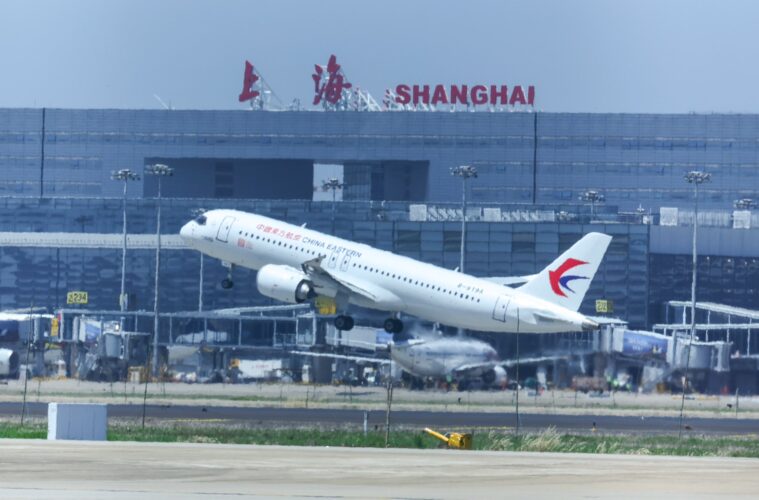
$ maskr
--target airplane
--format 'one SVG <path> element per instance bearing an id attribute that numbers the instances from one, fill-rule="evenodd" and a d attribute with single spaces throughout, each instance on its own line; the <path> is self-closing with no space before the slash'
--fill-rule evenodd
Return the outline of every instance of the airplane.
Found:
<path id="1" fill-rule="evenodd" d="M 310 357 L 319 357 L 385 365 L 394 362 L 404 371 L 417 379 L 433 379 L 443 381 L 455 380 L 460 390 L 466 390 L 474 385 L 504 389 L 509 381 L 506 369 L 518 364 L 531 365 L 569 358 L 564 354 L 503 360 L 499 358 L 496 350 L 489 343 L 470 337 L 449 337 L 422 335 L 412 336 L 405 333 L 393 335 L 393 340 L 386 343 L 378 342 L 373 343 L 354 341 L 350 345 L 364 344 L 369 348 L 378 351 L 389 350 L 390 359 L 383 358 L 325 352 L 299 351 L 290 351 L 290 353 Z"/>
<path id="2" fill-rule="evenodd" d="M 260 215 L 227 209 L 209 210 L 188 222 L 179 231 L 184 244 L 203 253 L 221 260 L 230 270 L 221 287 L 232 288 L 232 267 L 239 266 L 257 270 L 257 289 L 263 295 L 286 303 L 303 303 L 321 295 L 333 298 L 339 315 L 334 318 L 335 328 L 348 331 L 354 327 L 354 318 L 346 313 L 349 304 L 392 313 L 383 324 L 388 333 L 400 333 L 404 323 L 397 317 L 403 313 L 441 324 L 486 332 L 535 333 L 551 333 L 595 330 L 599 324 L 577 312 L 611 240 L 610 236 L 599 233 L 589 233 L 538 274 L 513 278 L 479 278 L 343 239 Z M 516 289 L 505 285 L 521 283 Z"/>
<path id="3" fill-rule="evenodd" d="M 292 354 L 314 357 L 321 357 L 379 364 L 388 364 L 394 361 L 402 370 L 419 379 L 455 380 L 462 390 L 474 383 L 482 382 L 485 386 L 504 387 L 508 380 L 504 364 L 499 361 L 496 350 L 488 343 L 472 338 L 444 337 L 430 339 L 405 336 L 388 343 L 390 359 L 377 358 L 305 351 L 291 351 Z M 377 344 L 377 347 L 384 348 L 385 344 Z"/>
<path id="4" fill-rule="evenodd" d="M 404 370 L 418 378 L 432 378 L 442 380 L 452 379 L 457 381 L 460 390 L 465 390 L 472 382 L 480 380 L 486 386 L 505 388 L 508 379 L 505 368 L 499 361 L 497 352 L 490 344 L 476 339 L 451 337 L 429 340 L 414 338 L 399 342 L 394 342 L 390 349 L 391 357 Z"/>

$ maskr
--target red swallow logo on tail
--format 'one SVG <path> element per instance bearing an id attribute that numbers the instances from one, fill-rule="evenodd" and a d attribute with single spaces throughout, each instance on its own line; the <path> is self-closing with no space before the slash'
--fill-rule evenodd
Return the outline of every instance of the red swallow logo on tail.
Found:
<path id="1" fill-rule="evenodd" d="M 568 284 L 572 281 L 580 279 L 588 279 L 587 277 L 574 275 L 565 275 L 565 273 L 578 266 L 587 264 L 587 262 L 572 258 L 569 258 L 554 271 L 549 271 L 549 282 L 554 293 L 559 296 L 566 297 L 565 289 L 570 292 L 575 293 Z"/>

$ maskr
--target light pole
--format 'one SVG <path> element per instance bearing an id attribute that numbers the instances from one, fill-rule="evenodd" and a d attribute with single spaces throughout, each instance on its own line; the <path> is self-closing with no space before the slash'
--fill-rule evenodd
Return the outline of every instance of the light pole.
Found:
<path id="1" fill-rule="evenodd" d="M 158 353 L 159 331 L 159 285 L 160 257 L 161 243 L 160 239 L 161 229 L 161 182 L 163 177 L 169 176 L 173 176 L 173 168 L 163 164 L 153 164 L 145 167 L 145 173 L 149 175 L 155 175 L 158 181 L 157 192 L 157 213 L 155 271 L 154 298 L 154 325 L 153 348 L 153 354 L 152 359 L 153 363 L 152 372 L 153 376 L 157 376 L 158 372 Z"/>
<path id="2" fill-rule="evenodd" d="M 750 210 L 757 206 L 753 199 L 749 198 L 745 198 L 734 201 L 734 207 L 739 210 Z"/>
<path id="3" fill-rule="evenodd" d="M 322 181 L 322 190 L 326 192 L 331 190 L 332 194 L 332 200 L 331 223 L 331 234 L 334 235 L 335 233 L 335 220 L 336 198 L 336 192 L 338 189 L 342 189 L 346 187 L 346 184 L 340 182 L 338 178 L 334 177 Z"/>
<path id="4" fill-rule="evenodd" d="M 693 225 L 692 254 L 692 273 L 691 296 L 691 327 L 686 359 L 685 376 L 683 382 L 681 406 L 679 420 L 679 439 L 682 435 L 682 426 L 686 387 L 688 383 L 688 376 L 691 348 L 692 343 L 695 336 L 696 322 L 696 293 L 697 271 L 697 244 L 698 222 L 698 205 L 699 185 L 711 180 L 711 174 L 695 170 L 687 173 L 684 177 L 686 181 L 694 186 L 694 193 L 695 205 Z M 676 350 L 673 354 L 673 362 L 677 361 L 674 357 Z"/>
<path id="5" fill-rule="evenodd" d="M 581 195 L 580 198 L 581 201 L 589 202 L 591 205 L 591 222 L 595 217 L 594 208 L 596 203 L 603 203 L 605 200 L 605 196 L 597 191 L 593 190 L 588 190 Z"/>
<path id="6" fill-rule="evenodd" d="M 198 295 L 198 310 L 200 313 L 203 309 L 203 298 L 204 276 L 204 256 L 203 252 L 198 252 L 200 256 L 199 286 Z M 197 217 L 205 213 L 206 209 L 204 208 L 199 208 L 192 211 L 193 217 Z"/>
<path id="7" fill-rule="evenodd" d="M 575 217 L 574 215 L 569 213 L 569 212 L 562 210 L 556 213 L 556 219 L 560 222 L 568 222 L 574 219 Z"/>
<path id="8" fill-rule="evenodd" d="M 467 183 L 468 179 L 478 177 L 477 169 L 475 166 L 465 165 L 451 168 L 451 174 L 462 178 L 462 223 L 461 232 L 460 259 L 459 272 L 464 273 L 466 236 L 466 215 L 467 193 Z"/>
<path id="9" fill-rule="evenodd" d="M 125 272 L 127 244 L 127 216 L 126 211 L 128 181 L 136 181 L 140 179 L 139 175 L 129 169 L 121 169 L 112 173 L 112 179 L 123 182 L 122 217 L 123 222 L 122 233 L 122 257 L 120 294 L 119 298 L 120 310 L 123 314 L 127 307 L 127 299 L 125 291 Z M 125 318 L 121 316 L 121 329 L 124 330 L 124 322 Z"/>
<path id="10" fill-rule="evenodd" d="M 640 203 L 639 205 L 635 210 L 636 215 L 639 217 L 639 220 L 642 225 L 645 221 L 646 211 L 645 207 L 644 209 Z"/>

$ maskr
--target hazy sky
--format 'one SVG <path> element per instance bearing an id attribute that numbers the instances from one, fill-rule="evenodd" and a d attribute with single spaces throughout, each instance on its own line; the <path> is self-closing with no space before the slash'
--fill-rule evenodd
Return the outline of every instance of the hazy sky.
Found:
<path id="1" fill-rule="evenodd" d="M 285 103 L 296 97 L 309 106 L 313 95 L 313 63 L 326 64 L 329 54 L 335 53 L 349 80 L 381 99 L 384 89 L 400 83 L 536 85 L 536 108 L 547 111 L 602 112 L 759 112 L 759 1 L 644 0 L 446 1 L 385 0 L 381 1 L 192 1 L 188 0 L 64 1 L 0 0 L 0 107 L 159 108 L 154 93 L 178 109 L 246 109 L 236 99 L 242 88 L 244 60 L 252 61 Z"/>

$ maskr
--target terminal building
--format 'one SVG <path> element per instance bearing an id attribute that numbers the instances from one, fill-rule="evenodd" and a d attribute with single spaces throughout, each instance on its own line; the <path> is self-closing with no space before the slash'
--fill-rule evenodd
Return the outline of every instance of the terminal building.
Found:
<path id="1" fill-rule="evenodd" d="M 585 313 L 596 314 L 596 299 L 613 306 L 612 314 L 641 329 L 664 322 L 667 301 L 689 298 L 694 188 L 683 177 L 691 169 L 712 173 L 712 180 L 699 188 L 699 298 L 749 309 L 759 308 L 759 222 L 750 211 L 759 187 L 759 115 L 683 115 L 589 114 L 526 112 L 382 112 L 0 109 L 0 310 L 40 307 L 50 310 L 65 305 L 67 291 L 88 291 L 91 308 L 117 310 L 120 286 L 121 246 L 102 242 L 121 231 L 123 183 L 110 179 L 113 170 L 128 168 L 141 175 L 139 181 L 129 183 L 127 209 L 130 236 L 155 233 L 157 178 L 142 174 L 145 164 L 164 163 L 174 168 L 174 176 L 162 181 L 163 234 L 174 235 L 195 210 L 226 207 L 257 212 L 328 232 L 334 225 L 337 235 L 451 268 L 458 267 L 462 184 L 449 170 L 460 165 L 474 165 L 480 175 L 466 182 L 468 209 L 466 272 L 481 276 L 524 275 L 542 268 L 587 231 L 603 231 L 615 237 L 583 307 Z M 161 307 L 168 312 L 198 310 L 200 255 L 176 245 L 168 237 L 161 270 Z M 203 307 L 210 309 L 272 304 L 256 292 L 254 273 L 240 269 L 232 292 L 218 285 L 227 272 L 219 262 L 205 262 Z M 154 249 L 137 245 L 127 252 L 127 280 L 130 308 L 151 310 L 153 294 Z M 341 165 L 345 186 L 333 216 L 331 201 L 313 201 L 318 165 Z M 582 201 L 588 190 L 604 195 L 604 203 Z M 66 233 L 41 241 L 28 233 Z"/>

